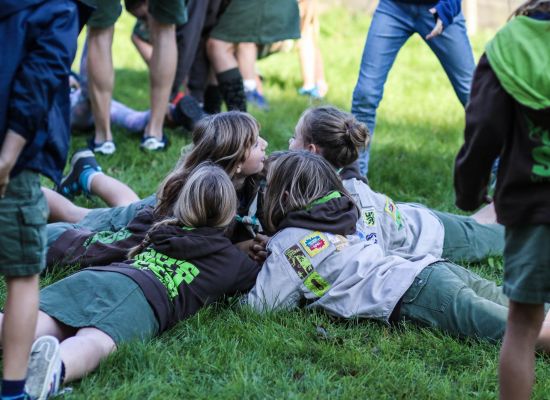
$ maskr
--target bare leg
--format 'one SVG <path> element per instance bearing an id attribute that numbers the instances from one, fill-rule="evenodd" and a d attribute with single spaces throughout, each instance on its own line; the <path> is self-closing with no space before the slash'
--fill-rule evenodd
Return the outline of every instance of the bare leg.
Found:
<path id="1" fill-rule="evenodd" d="M 496 224 L 497 222 L 496 218 L 496 214 L 494 206 L 494 203 L 490 203 L 479 210 L 471 216 L 474 219 L 481 224 Z"/>
<path id="2" fill-rule="evenodd" d="M 149 66 L 153 50 L 153 49 L 150 43 L 144 41 L 136 35 L 132 33 L 131 39 L 138 52 L 146 64 Z"/>
<path id="3" fill-rule="evenodd" d="M 208 56 L 212 64 L 212 67 L 217 74 L 238 67 L 238 63 L 235 54 L 235 45 L 232 43 L 210 38 L 207 43 L 207 48 Z"/>
<path id="4" fill-rule="evenodd" d="M 72 336 L 61 342 L 60 350 L 61 352 L 61 358 L 65 365 L 66 371 L 64 383 L 79 379 L 96 369 L 100 362 L 117 349 L 112 338 L 105 333 L 95 328 L 83 328 L 78 330 L 75 336 Z"/>
<path id="5" fill-rule="evenodd" d="M 508 320 L 500 355 L 499 368 L 499 395 L 501 400 L 511 399 L 516 400 L 529 399 L 531 394 L 534 381 L 535 349 L 536 344 L 544 345 L 548 336 L 547 332 L 541 332 L 541 328 L 544 317 L 544 305 L 527 304 L 510 301 Z M 538 342 L 539 333 L 545 338 Z"/>
<path id="6" fill-rule="evenodd" d="M 5 313 L 2 320 L 3 374 L 4 380 L 21 380 L 25 379 L 27 372 L 27 366 L 31 347 L 33 342 L 38 310 L 39 287 L 38 285 L 39 279 L 38 275 L 23 277 L 6 277 L 7 289 L 7 297 L 5 307 Z"/>
<path id="7" fill-rule="evenodd" d="M 311 88 L 316 84 L 315 75 L 316 50 L 315 47 L 313 26 L 307 22 L 302 28 L 301 37 L 299 41 L 299 54 L 301 71 L 304 88 Z"/>
<path id="8" fill-rule="evenodd" d="M 255 66 L 257 58 L 257 47 L 255 43 L 239 43 L 237 49 L 237 55 L 238 65 L 242 76 L 244 80 L 256 80 L 256 73 Z"/>
<path id="9" fill-rule="evenodd" d="M 90 192 L 95 195 L 96 195 L 106 202 L 110 207 L 123 206 L 140 200 L 139 196 L 128 186 L 122 182 L 114 178 L 104 174 L 97 174 L 92 177 Z"/>
<path id="10" fill-rule="evenodd" d="M 114 73 L 111 50 L 114 31 L 114 26 L 102 29 L 96 28 L 89 28 L 88 35 L 88 54 L 87 61 L 89 93 L 90 100 L 95 123 L 95 136 L 94 140 L 98 143 L 108 140 L 112 140 L 112 134 L 110 124 L 110 105 L 112 98 L 114 83 Z"/>
<path id="11" fill-rule="evenodd" d="M 83 219 L 90 211 L 89 209 L 75 205 L 74 203 L 60 194 L 48 188 L 42 187 L 41 189 L 47 200 L 50 212 L 48 222 L 65 222 L 76 223 Z"/>
<path id="12" fill-rule="evenodd" d="M 149 25 L 151 29 L 153 50 L 150 63 L 151 93 L 150 92 L 151 106 L 151 116 L 148 124 L 145 129 L 144 135 L 157 137 L 158 139 L 162 139 L 162 130 L 165 116 L 169 101 L 169 97 L 175 74 L 177 61 L 177 49 L 175 31 L 175 25 L 171 24 L 163 24 L 157 21 L 151 16 L 149 16 Z"/>

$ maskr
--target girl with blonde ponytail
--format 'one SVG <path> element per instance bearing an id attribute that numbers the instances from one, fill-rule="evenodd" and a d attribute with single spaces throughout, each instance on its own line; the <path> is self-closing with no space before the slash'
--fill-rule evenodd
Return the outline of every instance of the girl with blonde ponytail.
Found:
<path id="1" fill-rule="evenodd" d="M 106 266 L 87 268 L 43 289 L 40 296 L 40 311 L 35 336 L 54 335 L 49 340 L 51 347 L 42 346 L 32 353 L 31 364 L 42 365 L 50 371 L 32 371 L 29 380 L 33 386 L 33 393 L 40 393 L 42 388 L 58 390 L 61 383 L 78 379 L 90 372 L 122 343 L 134 340 L 149 340 L 223 296 L 249 290 L 253 286 L 260 267 L 235 247 L 225 235 L 225 230 L 234 218 L 237 203 L 234 185 L 224 170 L 210 162 L 200 164 L 188 173 L 187 178 L 174 203 L 170 216 L 154 224 L 143 242 L 131 250 L 128 260 Z"/>

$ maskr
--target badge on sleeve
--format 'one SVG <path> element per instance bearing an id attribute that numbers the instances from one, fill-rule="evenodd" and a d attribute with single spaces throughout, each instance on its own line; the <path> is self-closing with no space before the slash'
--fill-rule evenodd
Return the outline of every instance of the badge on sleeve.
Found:
<path id="1" fill-rule="evenodd" d="M 290 265 L 296 273 L 300 279 L 304 279 L 313 271 L 313 267 L 311 263 L 307 257 L 301 249 L 297 245 L 293 245 L 293 246 L 287 249 L 284 254 Z"/>
<path id="2" fill-rule="evenodd" d="M 386 197 L 386 201 L 385 210 L 391 217 L 394 221 L 398 228 L 399 229 L 403 228 L 403 224 L 401 214 L 398 208 L 392 200 L 388 197 Z"/>
<path id="3" fill-rule="evenodd" d="M 313 232 L 305 237 L 299 242 L 300 244 L 310 257 L 313 257 L 320 253 L 328 248 L 330 244 L 328 240 L 324 234 L 320 232 Z"/>
<path id="4" fill-rule="evenodd" d="M 376 225 L 376 221 L 375 212 L 374 208 L 370 207 L 371 208 L 363 208 L 362 211 L 363 220 L 364 220 L 366 226 L 371 227 L 377 226 Z"/>

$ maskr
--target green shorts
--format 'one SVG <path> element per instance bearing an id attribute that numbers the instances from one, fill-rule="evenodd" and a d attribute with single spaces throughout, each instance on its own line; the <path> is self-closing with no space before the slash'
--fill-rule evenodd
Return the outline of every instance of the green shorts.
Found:
<path id="1" fill-rule="evenodd" d="M 165 24 L 173 24 L 180 25 L 187 22 L 187 17 L 186 0 L 149 0 L 148 7 L 149 13 L 159 22 Z M 102 29 L 108 28 L 114 25 L 116 21 L 122 13 L 122 6 L 119 0 L 97 0 L 97 7 L 88 21 L 88 26 L 93 28 Z"/>
<path id="2" fill-rule="evenodd" d="M 70 229 L 77 229 L 82 228 L 93 232 L 106 231 L 116 232 L 128 225 L 138 212 L 147 206 L 156 206 L 156 195 L 153 194 L 139 201 L 130 204 L 126 206 L 97 208 L 90 211 L 82 220 L 75 224 L 63 222 L 51 223 L 47 225 L 47 247 L 49 247 L 66 231 Z"/>
<path id="3" fill-rule="evenodd" d="M 400 312 L 401 318 L 429 327 L 439 328 L 453 335 L 461 337 L 472 337 L 494 341 L 502 339 L 505 329 L 508 311 L 508 301 L 501 288 L 491 281 L 484 279 L 470 271 L 449 262 L 438 262 L 427 267 L 418 275 L 403 297 Z"/>
<path id="4" fill-rule="evenodd" d="M 145 341 L 157 335 L 159 331 L 159 325 L 152 309 L 139 286 L 129 277 L 115 272 L 103 271 L 83 270 L 42 289 L 40 293 L 40 310 L 68 326 L 75 328 L 94 327 L 109 335 L 117 345 L 121 343 L 136 340 Z"/>
<path id="5" fill-rule="evenodd" d="M 511 300 L 521 303 L 540 304 L 550 302 L 550 225 L 529 225 L 520 227 L 506 228 L 506 243 L 504 253 L 504 292 Z"/>
<path id="6" fill-rule="evenodd" d="M 497 224 L 480 224 L 471 217 L 463 216 L 431 210 L 442 222 L 445 231 L 442 257 L 453 262 L 477 262 L 485 260 L 490 256 L 502 256 L 504 248 L 504 226 Z"/>
<path id="7" fill-rule="evenodd" d="M 232 0 L 212 31 L 210 37 L 232 43 L 239 43 L 250 42 L 260 44 L 268 44 L 288 39 L 298 39 L 300 35 L 300 24 L 299 9 L 296 0 Z"/>
<path id="8" fill-rule="evenodd" d="M 47 202 L 41 190 L 39 175 L 35 172 L 24 170 L 10 181 L 4 198 L 0 200 L 0 273 L 6 276 L 29 276 L 38 274 L 45 268 L 46 240 L 46 226 L 48 215 L 48 207 Z"/>

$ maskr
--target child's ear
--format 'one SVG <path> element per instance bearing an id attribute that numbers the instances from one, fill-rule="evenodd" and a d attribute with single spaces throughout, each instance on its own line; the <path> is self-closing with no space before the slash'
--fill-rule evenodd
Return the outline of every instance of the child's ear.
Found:
<path id="1" fill-rule="evenodd" d="M 242 166 L 240 163 L 237 167 L 236 172 L 236 174 L 240 174 L 242 170 Z"/>
<path id="2" fill-rule="evenodd" d="M 308 151 L 314 154 L 319 154 L 319 149 L 315 144 L 311 143 L 307 145 L 307 151 Z"/>

